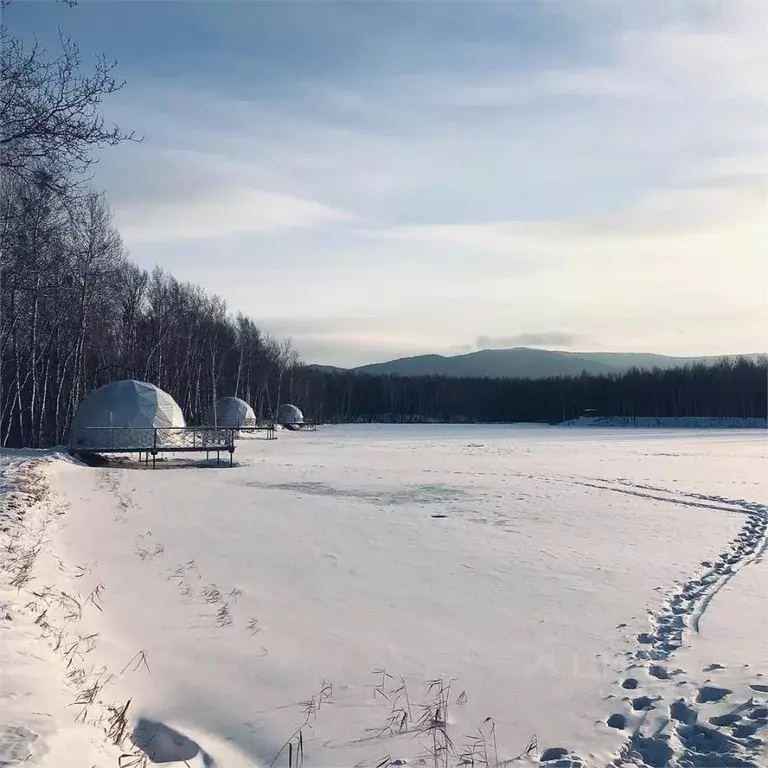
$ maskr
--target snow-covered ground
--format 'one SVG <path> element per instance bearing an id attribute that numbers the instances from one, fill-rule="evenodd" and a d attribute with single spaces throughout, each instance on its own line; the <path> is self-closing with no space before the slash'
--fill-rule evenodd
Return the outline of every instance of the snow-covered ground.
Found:
<path id="1" fill-rule="evenodd" d="M 768 766 L 768 606 L 765 601 L 768 450 L 765 431 L 648 430 L 470 426 L 358 426 L 321 429 L 314 433 L 282 433 L 278 441 L 242 440 L 235 468 L 89 468 L 57 456 L 31 460 L 50 490 L 25 516 L 0 511 L 4 577 L 0 594 L 1 680 L 0 765 L 110 766 L 140 760 L 130 734 L 157 763 L 226 768 L 273 765 L 379 766 L 424 758 L 429 765 L 499 764 L 512 758 L 555 765 Z M 6 487 L 14 486 L 27 458 L 3 456 Z M 121 749 L 102 742 L 104 730 L 121 743 Z M 26 578 L 17 578 L 29 552 Z"/>

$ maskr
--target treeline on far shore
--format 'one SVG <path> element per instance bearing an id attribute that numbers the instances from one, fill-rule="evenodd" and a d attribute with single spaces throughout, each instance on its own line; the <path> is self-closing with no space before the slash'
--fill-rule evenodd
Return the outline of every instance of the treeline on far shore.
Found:
<path id="1" fill-rule="evenodd" d="M 288 378 L 287 394 L 310 416 L 321 422 L 386 422 L 399 423 L 422 422 L 532 422 L 555 423 L 582 415 L 586 411 L 594 409 L 598 415 L 624 417 L 705 417 L 766 418 L 768 398 L 768 359 L 724 359 L 713 366 L 695 365 L 672 369 L 630 370 L 624 374 L 590 375 L 536 379 L 510 379 L 380 376 L 298 367 Z"/>

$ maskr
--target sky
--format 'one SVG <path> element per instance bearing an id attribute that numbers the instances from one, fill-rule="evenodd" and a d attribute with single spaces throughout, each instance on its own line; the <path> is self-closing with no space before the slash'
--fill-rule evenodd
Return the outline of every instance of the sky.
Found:
<path id="1" fill-rule="evenodd" d="M 231 312 L 244 312 L 278 338 L 289 338 L 306 362 L 350 366 L 421 353 L 456 354 L 486 348 L 527 346 L 584 351 L 638 351 L 698 355 L 767 351 L 768 322 L 768 4 L 761 0 L 511 0 L 485 3 L 479 0 L 278 0 L 82 0 L 74 9 L 42 0 L 17 0 L 2 12 L 6 28 L 55 49 L 60 29 L 78 41 L 86 59 L 102 52 L 115 59 L 126 87 L 103 103 L 106 117 L 145 139 L 103 152 L 92 183 L 105 191 L 131 258 L 146 269 L 157 265 L 224 298 Z"/>

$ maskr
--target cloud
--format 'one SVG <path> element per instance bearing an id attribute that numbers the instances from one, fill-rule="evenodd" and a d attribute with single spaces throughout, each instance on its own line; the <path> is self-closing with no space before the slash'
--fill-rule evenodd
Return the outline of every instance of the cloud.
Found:
<path id="1" fill-rule="evenodd" d="M 631 205 L 601 215 L 535 222 L 515 220 L 469 224 L 403 225 L 365 232 L 365 237 L 385 243 L 390 241 L 417 249 L 424 260 L 439 252 L 444 269 L 467 267 L 465 289 L 475 279 L 520 275 L 576 269 L 599 285 L 600 279 L 628 269 L 632 272 L 664 266 L 671 275 L 694 254 L 699 255 L 699 282 L 707 283 L 713 265 L 719 263 L 721 253 L 727 249 L 736 263 L 748 268 L 762 262 L 761 251 L 768 237 L 764 214 L 765 200 L 768 193 L 768 167 L 765 175 L 732 175 L 724 181 L 711 181 L 694 188 L 659 189 Z"/>
<path id="2" fill-rule="evenodd" d="M 245 233 L 260 234 L 313 228 L 355 220 L 354 216 L 314 201 L 241 186 L 234 185 L 209 188 L 197 194 L 163 202 L 151 201 L 145 204 L 136 203 L 119 208 L 117 219 L 126 242 L 133 244 L 149 242 L 175 242 L 226 237 Z"/>
<path id="3" fill-rule="evenodd" d="M 481 336 L 476 337 L 475 344 L 478 349 L 493 349 L 510 348 L 519 346 L 538 347 L 561 347 L 570 348 L 585 340 L 582 336 L 565 331 L 552 331 L 533 333 L 529 332 L 508 336 L 497 337 Z"/>
<path id="4" fill-rule="evenodd" d="M 748 164 L 750 155 L 764 155 L 767 94 L 759 75 L 768 63 L 759 31 L 760 10 L 734 0 L 740 11 L 711 13 L 666 12 L 650 2 L 647 20 L 579 7 L 572 13 L 559 8 L 553 30 L 538 36 L 535 50 L 509 48 L 504 55 L 492 48 L 499 35 L 512 34 L 528 14 L 473 11 L 472 27 L 484 35 L 482 50 L 453 30 L 437 49 L 424 24 L 408 29 L 404 46 L 386 36 L 397 31 L 391 18 L 374 30 L 365 9 L 351 21 L 377 56 L 370 66 L 334 72 L 305 72 L 280 81 L 282 91 L 264 97 L 265 82 L 252 83 L 253 97 L 230 83 L 196 85 L 169 78 L 129 84 L 142 103 L 121 104 L 126 121 L 168 148 L 191 147 L 205 155 L 211 172 L 260 190 L 315 201 L 334 210 L 351 211 L 374 224 L 475 224 L 488 221 L 558 221 L 625 208 L 661 188 L 693 187 L 702 167 L 740 152 Z M 150 178 L 184 173 L 166 157 L 141 170 Z M 422 12 L 436 23 L 445 25 L 460 9 L 445 7 Z M 436 58 L 436 66 L 424 67 L 421 57 Z M 584 35 L 584 49 L 570 49 Z M 595 14 L 602 23 L 591 27 Z"/>

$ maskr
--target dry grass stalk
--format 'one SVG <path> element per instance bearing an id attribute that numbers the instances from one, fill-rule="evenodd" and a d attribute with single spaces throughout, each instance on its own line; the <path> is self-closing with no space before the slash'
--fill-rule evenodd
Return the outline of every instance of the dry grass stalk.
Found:
<path id="1" fill-rule="evenodd" d="M 225 601 L 219 588 L 214 584 L 209 584 L 202 589 L 201 594 L 203 601 L 209 604 L 212 604 Z"/>
<path id="2" fill-rule="evenodd" d="M 134 752 L 121 754 L 118 760 L 118 768 L 146 768 L 149 764 L 149 758 L 147 754 L 141 751 L 132 751 Z"/>
<path id="3" fill-rule="evenodd" d="M 268 768 L 273 768 L 281 756 L 287 752 L 288 758 L 288 768 L 301 768 L 304 761 L 304 729 L 312 729 L 311 721 L 315 720 L 323 704 L 331 701 L 333 693 L 332 684 L 322 678 L 320 690 L 306 701 L 302 703 L 303 722 L 298 726 L 276 754 Z"/>
<path id="4" fill-rule="evenodd" d="M 129 726 L 127 714 L 131 701 L 130 699 L 122 706 L 114 705 L 107 708 L 109 714 L 108 721 L 108 726 L 106 730 L 107 738 L 116 746 L 121 748 L 128 734 L 128 726 Z"/>
<path id="5" fill-rule="evenodd" d="M 36 559 L 41 549 L 42 544 L 37 544 L 18 557 L 10 564 L 9 571 L 15 572 L 10 582 L 11 586 L 19 590 L 26 586 L 32 578 L 32 569 Z"/>
<path id="6" fill-rule="evenodd" d="M 390 709 L 385 723 L 380 729 L 372 729 L 374 738 L 395 738 L 411 733 L 421 738 L 424 751 L 417 758 L 419 764 L 438 768 L 467 767 L 500 768 L 516 761 L 528 759 L 532 756 L 538 757 L 538 742 L 534 734 L 525 750 L 516 760 L 503 760 L 499 754 L 496 724 L 493 718 L 487 717 L 477 729 L 476 734 L 466 737 L 466 742 L 458 748 L 450 732 L 450 707 L 465 705 L 468 699 L 466 691 L 460 691 L 454 698 L 452 691 L 455 680 L 432 679 L 426 682 L 425 702 L 415 707 L 419 715 L 414 719 L 408 685 L 401 676 L 395 685 L 391 682 L 395 679 L 384 670 L 378 669 L 373 673 L 381 677 L 374 687 L 374 697 L 380 697 L 390 703 Z M 366 768 L 388 768 L 406 764 L 404 759 L 393 759 L 389 753 L 375 763 L 365 763 Z"/>
<path id="7" fill-rule="evenodd" d="M 151 673 L 147 658 L 148 654 L 146 650 L 142 649 L 134 655 L 130 661 L 125 666 L 119 674 L 122 675 L 132 666 L 131 672 L 135 672 L 143 665 L 147 671 Z"/>
<path id="8" fill-rule="evenodd" d="M 533 734 L 527 746 L 521 755 L 524 757 L 528 757 L 533 756 L 537 758 L 539 757 L 539 748 L 537 736 L 536 734 Z"/>
<path id="9" fill-rule="evenodd" d="M 164 545 L 159 543 L 151 550 L 141 546 L 137 546 L 136 551 L 137 554 L 142 561 L 149 561 L 153 560 L 165 552 Z"/>
<path id="10" fill-rule="evenodd" d="M 218 627 L 222 627 L 231 626 L 233 623 L 233 619 L 230 608 L 228 603 L 224 603 L 217 611 L 215 615 L 215 622 Z"/>
<path id="11" fill-rule="evenodd" d="M 173 571 L 169 577 L 169 579 L 176 580 L 181 594 L 185 596 L 190 596 L 193 594 L 193 590 L 189 581 L 188 576 L 189 569 L 188 564 L 184 566 L 179 566 Z"/>
<path id="12" fill-rule="evenodd" d="M 373 695 L 375 700 L 377 695 L 389 702 L 391 700 L 386 690 L 387 684 L 389 680 L 394 679 L 393 676 L 387 673 L 386 669 L 376 669 L 372 671 L 372 675 L 380 676 L 380 680 L 377 684 L 373 686 Z"/>

